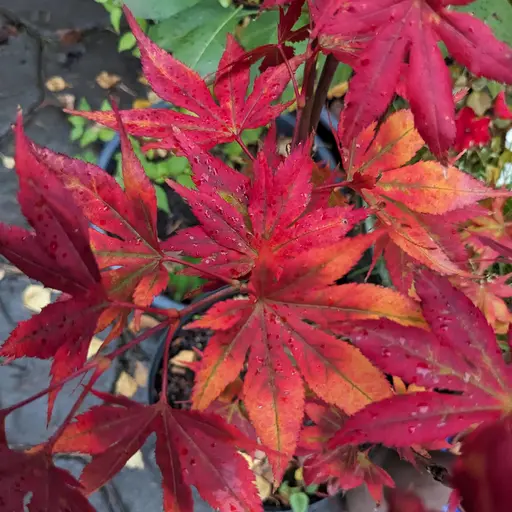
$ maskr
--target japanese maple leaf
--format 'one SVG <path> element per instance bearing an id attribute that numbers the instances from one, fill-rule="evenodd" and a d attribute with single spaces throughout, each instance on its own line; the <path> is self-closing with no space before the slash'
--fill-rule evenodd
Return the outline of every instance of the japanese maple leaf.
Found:
<path id="1" fill-rule="evenodd" d="M 380 502 L 382 498 L 383 486 L 394 487 L 394 482 L 387 472 L 371 462 L 366 453 L 353 446 L 343 446 L 332 449 L 327 449 L 327 442 L 349 417 L 334 406 L 329 407 L 317 402 L 308 402 L 305 407 L 306 415 L 317 425 L 304 427 L 301 433 L 299 444 L 301 455 L 306 455 L 303 467 L 304 482 L 308 485 L 330 482 L 329 488 L 336 492 L 340 489 L 349 490 L 357 487 L 365 483 L 371 495 L 376 502 Z"/>
<path id="2" fill-rule="evenodd" d="M 180 231 L 161 245 L 167 251 L 181 251 L 186 255 L 203 259 L 198 268 L 208 269 L 228 278 L 240 277 L 249 273 L 263 253 L 270 251 L 278 257 L 284 259 L 294 259 L 300 250 L 326 246 L 346 235 L 355 224 L 367 215 L 363 210 L 354 210 L 350 207 L 337 207 L 307 211 L 312 192 L 311 175 L 314 164 L 310 156 L 310 144 L 299 146 L 285 159 L 280 161 L 264 148 L 258 155 L 253 165 L 253 178 L 252 183 L 244 176 L 216 160 L 196 146 L 182 134 L 175 132 L 183 154 L 188 157 L 194 171 L 194 180 L 198 190 L 187 189 L 174 182 L 168 182 L 188 203 L 201 225 Z"/>
<path id="3" fill-rule="evenodd" d="M 354 68 L 355 76 L 351 81 L 345 104 L 342 141 L 348 147 L 359 133 L 385 112 L 395 93 L 402 69 L 402 63 L 408 62 L 406 79 L 407 95 L 419 132 L 434 153 L 439 156 L 444 155 L 454 142 L 456 134 L 451 78 L 437 43 L 441 40 L 445 43 L 451 55 L 477 76 L 483 76 L 502 82 L 512 83 L 512 48 L 495 38 L 490 28 L 483 22 L 469 14 L 449 10 L 449 0 L 373 0 L 365 2 L 337 0 L 327 2 L 310 0 L 322 14 L 313 32 L 313 36 L 329 36 L 343 40 L 352 37 L 372 35 L 372 40 L 361 54 Z"/>
<path id="4" fill-rule="evenodd" d="M 38 160 L 63 182 L 74 201 L 81 209 L 90 222 L 101 230 L 90 228 L 91 244 L 102 273 L 110 299 L 125 302 L 133 302 L 138 305 L 145 306 L 149 305 L 154 297 L 166 287 L 168 280 L 168 273 L 164 265 L 164 254 L 159 244 L 156 227 L 157 208 L 155 190 L 133 150 L 121 123 L 119 123 L 122 154 L 122 172 L 124 184 L 124 192 L 113 177 L 97 166 L 69 158 L 33 144 L 32 149 Z M 123 308 L 113 308 L 109 315 L 109 320 L 117 319 L 117 324 L 121 327 L 129 311 Z"/>
<path id="5" fill-rule="evenodd" d="M 453 467 L 451 482 L 461 499 L 461 504 L 466 512 L 479 512 L 483 511 L 504 512 L 510 508 L 511 492 L 507 476 L 511 473 L 512 449 L 512 417 L 509 415 L 491 424 L 484 424 L 464 438 L 461 449 L 462 453 L 456 460 Z"/>
<path id="6" fill-rule="evenodd" d="M 432 391 L 400 395 L 371 404 L 350 418 L 332 439 L 331 446 L 372 442 L 401 447 L 444 439 L 475 424 L 496 420 L 512 410 L 512 371 L 505 364 L 493 331 L 480 310 L 460 291 L 453 287 L 448 280 L 425 269 L 418 272 L 415 287 L 420 298 L 423 313 L 433 332 L 410 327 L 404 327 L 390 321 L 362 322 L 353 327 L 350 337 L 361 351 L 384 371 L 421 386 L 456 392 L 451 394 Z"/>
<path id="7" fill-rule="evenodd" d="M 347 64 L 353 67 L 357 64 L 361 53 L 372 38 L 374 34 L 332 34 L 324 32 L 320 32 L 316 34 L 318 38 L 318 43 L 323 52 L 329 54 L 333 54 L 339 61 Z M 308 2 L 311 19 L 317 31 L 321 27 L 330 22 L 334 13 L 339 9 L 338 0 L 322 0 L 322 2 L 309 0 Z"/>
<path id="8" fill-rule="evenodd" d="M 464 240 L 464 227 L 470 219 L 486 213 L 485 209 L 476 205 L 439 215 L 417 214 L 417 217 L 440 249 L 461 271 L 472 271 L 470 264 L 470 254 Z M 374 261 L 382 254 L 393 285 L 401 292 L 412 297 L 416 297 L 413 287 L 413 271 L 417 265 L 416 260 L 395 243 L 389 236 L 382 236 L 376 245 L 374 253 Z M 468 275 L 460 275 L 460 282 L 468 282 Z"/>
<path id="9" fill-rule="evenodd" d="M 41 312 L 24 322 L 20 322 L 0 348 L 0 356 L 10 359 L 25 357 L 36 357 L 42 359 L 53 359 L 50 373 L 53 382 L 59 381 L 84 365 L 89 344 L 102 314 L 108 307 L 108 301 L 94 256 L 90 248 L 88 222 L 60 182 L 36 156 L 30 143 L 25 137 L 20 114 L 16 127 L 16 169 L 19 179 L 19 190 L 18 199 L 23 213 L 33 230 L 0 224 L 0 253 L 30 277 L 41 282 L 46 286 L 64 292 L 58 301 L 45 307 Z M 50 417 L 57 389 L 49 394 L 48 418 Z"/>
<path id="10" fill-rule="evenodd" d="M 464 274 L 463 270 L 450 256 L 451 249 L 443 246 L 442 241 L 449 241 L 449 236 L 440 236 L 448 218 L 442 215 L 452 214 L 473 205 L 485 197 L 510 197 L 510 191 L 490 189 L 476 179 L 452 166 L 445 167 L 435 161 L 421 161 L 411 165 L 406 165 L 423 145 L 423 141 L 414 125 L 413 117 L 410 111 L 402 110 L 392 114 L 384 123 L 375 135 L 376 122 L 369 126 L 358 136 L 352 149 L 342 148 L 342 154 L 349 181 L 344 183 L 359 191 L 364 199 L 375 212 L 394 244 L 416 260 L 443 274 Z"/>
<path id="11" fill-rule="evenodd" d="M 47 451 L 44 446 L 36 447 L 23 451 L 17 451 L 9 448 L 5 434 L 5 415 L 0 414 L 0 509 L 7 511 L 18 511 L 27 510 L 31 512 L 47 512 L 51 511 L 60 512 L 94 512 L 94 508 L 90 504 L 82 492 L 82 486 L 70 473 L 53 465 L 52 454 Z"/>
<path id="12" fill-rule="evenodd" d="M 302 8 L 305 0 L 294 0 L 285 12 L 282 6 L 279 6 L 279 21 L 277 27 L 277 43 L 271 43 L 259 46 L 252 50 L 241 55 L 239 61 L 235 65 L 247 65 L 263 58 L 259 68 L 262 72 L 270 67 L 279 65 L 284 63 L 295 55 L 295 48 L 288 43 L 296 43 L 309 37 L 309 26 L 304 26 L 294 30 L 292 29 L 298 21 L 302 13 Z M 219 76 L 221 76 L 221 70 L 219 66 Z M 262 9 L 267 8 L 264 3 Z M 235 63 L 230 63 L 230 67 Z"/>
<path id="13" fill-rule="evenodd" d="M 506 283 L 512 276 L 508 275 L 498 276 L 493 279 L 483 275 L 475 275 L 475 280 L 470 280 L 456 277 L 452 278 L 452 282 L 468 296 L 472 301 L 484 314 L 488 322 L 498 334 L 507 334 L 509 325 L 512 321 L 512 314 L 509 310 L 508 306 L 504 299 L 512 296 L 512 286 Z"/>
<path id="14" fill-rule="evenodd" d="M 500 255 L 505 257 L 507 260 L 512 261 L 512 247 L 501 244 L 493 239 L 482 235 L 477 235 L 477 237 L 481 243 L 487 246 L 492 249 Z"/>
<path id="15" fill-rule="evenodd" d="M 464 107 L 456 114 L 456 137 L 454 143 L 454 149 L 459 152 L 465 149 L 468 149 L 476 145 L 486 145 L 491 139 L 489 128 L 492 119 L 486 116 L 481 117 L 477 117 L 474 111 L 469 107 Z"/>
<path id="16" fill-rule="evenodd" d="M 466 239 L 489 265 L 496 261 L 501 256 L 510 257 L 512 249 L 512 223 L 505 214 L 506 198 L 495 198 L 482 213 L 471 218 L 465 229 L 466 233 Z"/>
<path id="17" fill-rule="evenodd" d="M 198 190 L 188 190 L 170 183 L 189 203 L 201 225 L 180 232 L 165 243 L 166 249 L 182 249 L 186 254 L 205 258 L 202 263 L 232 278 L 251 271 L 248 297 L 220 302 L 199 320 L 188 326 L 211 328 L 216 332 L 209 342 L 197 373 L 193 402 L 198 409 L 204 409 L 240 374 L 249 351 L 248 372 L 244 379 L 243 396 L 244 404 L 259 437 L 272 449 L 283 454 L 281 458 L 272 456 L 275 480 L 280 479 L 290 456 L 294 453 L 303 415 L 304 393 L 302 378 L 326 403 L 334 403 L 347 412 L 353 412 L 378 396 L 388 395 L 391 389 L 385 380 L 354 347 L 325 332 L 347 318 L 392 317 L 405 324 L 423 325 L 415 303 L 393 291 L 372 285 L 331 286 L 334 282 L 348 272 L 379 236 L 373 235 L 345 238 L 346 233 L 366 214 L 344 207 L 309 209 L 312 194 L 311 173 L 313 168 L 307 145 L 296 149 L 273 170 L 266 161 L 273 156 L 266 150 L 259 153 L 254 164 L 252 181 L 236 184 L 231 173 L 224 169 L 219 174 L 213 166 L 203 165 L 196 180 Z M 199 162 L 204 160 L 199 152 Z"/>
<path id="18" fill-rule="evenodd" d="M 245 511 L 249 512 L 262 510 L 261 502 L 252 483 L 254 476 L 244 459 L 236 451 L 240 449 L 253 450 L 255 443 L 244 437 L 240 432 L 217 415 L 174 409 L 162 401 L 150 406 L 142 405 L 127 398 L 94 392 L 107 403 L 92 408 L 79 416 L 66 429 L 54 446 L 54 453 L 77 453 L 89 455 L 93 459 L 85 466 L 79 481 L 89 495 L 100 488 L 124 467 L 129 458 L 140 449 L 151 434 L 156 432 L 156 461 L 162 474 L 164 510 L 171 512 L 193 512 L 193 501 L 190 485 L 195 486 L 202 497 L 213 507 L 223 512 Z"/>
<path id="19" fill-rule="evenodd" d="M 304 56 L 293 57 L 287 63 L 267 69 L 255 80 L 251 93 L 246 97 L 250 81 L 250 67 L 233 65 L 244 55 L 244 51 L 232 36 L 228 35 L 226 48 L 219 64 L 219 70 L 213 88 L 217 104 L 204 81 L 198 74 L 174 58 L 150 40 L 139 27 L 129 10 L 125 8 L 125 13 L 138 43 L 145 75 L 154 91 L 164 100 L 191 113 L 187 114 L 167 109 L 135 109 L 121 112 L 121 118 L 127 130 L 131 135 L 163 139 L 156 147 L 176 148 L 173 127 L 177 127 L 195 142 L 206 148 L 210 148 L 218 144 L 236 140 L 244 130 L 266 125 L 281 113 L 290 104 L 284 103 L 272 105 L 281 95 L 291 78 L 290 71 L 294 72 L 304 59 Z M 117 122 L 114 112 L 72 112 L 115 129 Z"/>

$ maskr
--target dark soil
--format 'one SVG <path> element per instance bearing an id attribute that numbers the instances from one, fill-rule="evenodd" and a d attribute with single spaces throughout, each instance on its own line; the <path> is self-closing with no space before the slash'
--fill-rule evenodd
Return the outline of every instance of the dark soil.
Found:
<path id="1" fill-rule="evenodd" d="M 174 408 L 179 409 L 189 409 L 192 389 L 194 382 L 194 372 L 187 368 L 169 363 L 170 364 L 168 376 L 168 391 L 167 395 L 169 404 Z M 179 334 L 173 341 L 170 348 L 170 359 L 184 350 L 198 350 L 203 351 L 211 335 L 210 331 L 201 329 L 187 330 L 181 329 Z M 162 380 L 163 366 L 160 366 L 155 379 L 156 396 L 159 396 L 162 388 Z"/>

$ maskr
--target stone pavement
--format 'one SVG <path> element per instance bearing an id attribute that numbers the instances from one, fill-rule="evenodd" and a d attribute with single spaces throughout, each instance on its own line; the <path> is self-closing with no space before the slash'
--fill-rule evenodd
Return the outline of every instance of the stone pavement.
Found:
<path id="1" fill-rule="evenodd" d="M 15 118 L 18 105 L 22 106 L 27 134 L 36 142 L 69 155 L 78 154 L 79 148 L 69 141 L 69 125 L 56 96 L 44 87 L 48 77 L 60 76 L 73 87 L 62 92 L 75 95 L 77 100 L 85 96 L 93 108 L 98 108 L 108 93 L 96 84 L 95 77 L 104 70 L 121 76 L 126 91 L 116 89 L 121 105 L 128 106 L 143 87 L 138 82 L 139 62 L 131 56 L 117 53 L 117 36 L 109 31 L 108 16 L 102 6 L 90 0 L 0 0 L 0 172 L 0 221 L 21 226 L 27 225 L 16 202 L 17 182 L 15 171 L 2 165 L 14 152 L 11 125 Z M 160 476 L 152 454 L 150 442 L 112 482 L 90 499 L 98 512 L 157 512 L 162 510 Z M 60 394 L 48 431 L 45 427 L 47 399 L 41 399 L 11 414 L 7 423 L 8 440 L 14 446 L 23 446 L 43 441 L 65 417 L 76 397 L 76 383 L 70 383 Z M 47 386 L 50 362 L 27 359 L 0 368 L 0 408 L 22 400 Z M 7 338 L 9 333 L 19 321 L 29 318 L 31 314 L 23 304 L 22 293 L 30 282 L 27 278 L 9 270 L 0 282 L 0 343 Z M 111 392 L 122 367 L 119 362 L 103 376 L 98 387 Z M 158 345 L 155 339 L 142 344 L 142 350 L 134 354 L 147 366 Z M 57 462 L 78 476 L 85 462 L 77 457 L 63 457 Z M 135 399 L 146 401 L 147 388 L 139 388 Z M 96 401 L 91 398 L 84 406 L 90 406 Z M 71 34 L 67 39 L 63 34 Z"/>
<path id="2" fill-rule="evenodd" d="M 0 0 L 0 182 L 0 221 L 21 226 L 27 225 L 16 203 L 17 180 L 14 170 L 3 165 L 14 153 L 11 127 L 18 105 L 23 108 L 26 132 L 35 142 L 70 155 L 76 154 L 80 149 L 69 141 L 69 126 L 56 95 L 45 89 L 45 81 L 52 76 L 60 76 L 72 86 L 63 93 L 71 93 L 78 99 L 85 96 L 94 109 L 98 107 L 108 94 L 96 84 L 95 78 L 102 70 L 122 77 L 123 90 L 116 90 L 122 106 L 127 106 L 143 90 L 138 80 L 139 62 L 130 56 L 116 52 L 117 36 L 108 30 L 108 17 L 104 9 L 92 0 Z M 142 451 L 105 487 L 90 499 L 98 512 L 156 512 L 162 510 L 160 476 L 151 447 L 155 440 L 150 439 Z M 9 416 L 7 426 L 9 443 L 22 446 L 43 441 L 63 419 L 74 402 L 76 383 L 70 383 L 60 395 L 48 431 L 46 427 L 46 399 L 41 399 Z M 27 359 L 0 368 L 0 408 L 15 403 L 47 386 L 50 362 Z M 32 315 L 23 305 L 22 294 L 30 280 L 9 269 L 0 282 L 0 344 L 18 322 Z M 133 365 L 135 358 L 147 366 L 157 347 L 157 340 L 148 340 L 131 358 L 116 364 L 101 378 L 101 390 L 112 391 L 118 376 L 124 367 Z M 353 496 L 350 511 L 363 512 L 375 510 L 375 504 L 368 500 L 367 493 L 362 489 Z M 77 457 L 61 457 L 58 463 L 78 476 L 85 461 Z M 334 498 L 328 505 L 321 508 L 324 512 L 341 510 L 339 502 Z M 147 388 L 139 387 L 134 398 L 146 402 Z M 446 492 L 442 487 L 436 505 L 445 502 Z M 198 500 L 196 512 L 212 510 Z M 92 398 L 85 406 L 95 403 Z"/>

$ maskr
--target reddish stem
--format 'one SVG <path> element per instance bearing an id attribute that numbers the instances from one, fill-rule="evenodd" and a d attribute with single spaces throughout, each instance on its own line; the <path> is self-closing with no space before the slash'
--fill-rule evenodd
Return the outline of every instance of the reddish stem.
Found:
<path id="1" fill-rule="evenodd" d="M 163 368 L 162 387 L 160 395 L 160 401 L 166 404 L 167 403 L 167 399 L 169 362 L 170 346 L 177 329 L 179 325 L 177 323 L 173 328 L 169 328 L 169 329 L 166 335 L 165 342 L 164 354 L 163 359 Z"/>
<path id="2" fill-rule="evenodd" d="M 142 334 L 103 358 L 95 358 L 65 378 L 52 384 L 46 388 L 27 398 L 2 410 L 2 415 L 6 416 L 12 412 L 42 397 L 50 392 L 63 386 L 74 379 L 91 370 L 103 372 L 109 367 L 104 364 L 104 358 L 112 360 L 116 357 L 120 355 L 150 336 L 167 325 L 166 321 L 148 330 Z"/>
<path id="3" fill-rule="evenodd" d="M 316 61 L 317 53 L 313 52 L 306 62 L 305 67 L 302 94 L 302 102 L 304 106 L 303 108 L 298 110 L 295 129 L 292 142 L 292 147 L 296 147 L 296 145 L 306 140 L 309 134 L 309 130 L 311 115 L 313 104 L 313 98 L 316 75 Z"/>
<path id="4" fill-rule="evenodd" d="M 298 84 L 296 80 L 295 74 L 291 68 L 290 64 L 286 56 L 282 47 L 281 43 L 278 43 L 278 49 L 280 54 L 284 61 L 289 73 L 292 83 L 294 90 L 297 105 L 297 109 L 304 107 L 301 103 L 302 98 L 300 94 Z"/>
<path id="5" fill-rule="evenodd" d="M 246 145 L 243 141 L 240 135 L 236 135 L 235 139 L 245 153 L 250 159 L 252 161 L 256 160 L 255 159 L 255 158 L 250 151 Z"/>
<path id="6" fill-rule="evenodd" d="M 191 268 L 203 274 L 230 285 L 230 286 L 239 287 L 240 285 L 240 281 L 231 279 L 225 277 L 210 271 L 201 266 L 188 262 L 182 260 L 178 258 L 172 256 L 166 255 L 163 261 L 167 261 L 175 263 L 182 264 Z"/>
<path id="7" fill-rule="evenodd" d="M 83 388 L 82 392 L 72 407 L 68 414 L 55 433 L 50 438 L 46 444 L 46 448 L 50 453 L 53 449 L 53 447 L 66 428 L 71 422 L 79 408 L 100 376 L 102 375 L 106 368 L 107 367 L 100 368 L 98 367 L 91 377 L 87 384 Z"/>
<path id="8" fill-rule="evenodd" d="M 172 315 L 173 312 L 176 312 L 176 310 L 170 309 L 163 309 L 148 307 L 141 306 L 131 303 L 124 302 L 120 301 L 112 301 L 110 304 L 111 306 L 125 308 L 133 309 L 137 309 L 143 311 L 147 313 L 169 317 L 175 317 L 179 315 Z"/>
<path id="9" fill-rule="evenodd" d="M 168 376 L 169 364 L 168 365 L 169 358 L 170 347 L 174 334 L 179 326 L 177 323 L 174 328 L 170 328 L 166 336 L 163 360 L 163 377 L 162 388 L 160 396 L 160 402 L 167 403 Z M 222 289 L 190 305 L 180 311 L 182 317 L 191 313 L 203 307 L 204 305 L 213 303 L 232 294 L 238 288 L 228 288 Z"/>
<path id="10" fill-rule="evenodd" d="M 313 192 L 315 192 L 332 189 L 340 188 L 346 186 L 350 186 L 351 182 L 347 181 L 341 181 L 343 182 L 339 182 L 320 186 L 313 189 Z"/>

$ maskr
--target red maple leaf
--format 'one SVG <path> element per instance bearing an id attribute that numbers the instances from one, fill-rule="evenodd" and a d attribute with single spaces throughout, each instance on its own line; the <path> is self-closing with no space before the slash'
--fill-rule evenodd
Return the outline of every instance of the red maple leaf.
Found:
<path id="1" fill-rule="evenodd" d="M 250 81 L 250 69 L 246 66 L 234 66 L 246 53 L 232 36 L 228 35 L 226 48 L 219 64 L 219 70 L 213 88 L 217 104 L 204 81 L 198 74 L 174 58 L 150 40 L 139 27 L 129 10 L 125 7 L 125 13 L 139 45 L 144 73 L 154 90 L 164 100 L 193 114 L 187 114 L 167 109 L 134 109 L 121 112 L 121 119 L 129 134 L 163 140 L 153 145 L 158 147 L 177 148 L 173 128 L 179 128 L 193 141 L 205 148 L 210 148 L 218 144 L 238 140 L 244 130 L 266 125 L 281 113 L 290 104 L 284 103 L 272 105 L 281 95 L 291 78 L 290 72 L 294 72 L 304 59 L 304 56 L 293 57 L 286 63 L 268 69 L 256 78 L 250 94 L 246 97 Z M 72 111 L 72 115 L 79 115 L 112 128 L 118 127 L 114 112 L 86 112 Z"/>
<path id="2" fill-rule="evenodd" d="M 268 149 L 259 153 L 253 166 L 253 181 L 234 188 L 231 173 L 226 173 L 227 183 L 221 183 L 215 167 L 204 165 L 195 190 L 188 190 L 170 182 L 187 200 L 201 225 L 180 232 L 166 243 L 166 248 L 181 249 L 187 254 L 203 257 L 202 265 L 230 277 L 242 275 L 252 269 L 249 284 L 249 297 L 224 301 L 215 305 L 199 320 L 187 326 L 210 328 L 216 332 L 209 342 L 197 373 L 192 403 L 203 410 L 239 375 L 249 351 L 248 372 L 244 380 L 243 401 L 258 435 L 270 448 L 282 453 L 282 457 L 271 456 L 276 480 L 280 479 L 290 456 L 294 453 L 302 420 L 304 401 L 302 377 L 322 399 L 351 413 L 378 396 L 386 396 L 391 392 L 388 383 L 357 350 L 322 329 L 334 329 L 339 322 L 347 318 L 392 317 L 405 324 L 421 325 L 422 321 L 413 302 L 390 290 L 371 285 L 330 286 L 348 271 L 378 236 L 343 237 L 366 213 L 345 207 L 309 210 L 312 193 L 311 175 L 313 166 L 309 153 L 309 146 L 305 145 L 296 149 L 273 170 L 266 160 L 273 157 Z M 293 362 L 284 348 L 293 356 Z"/>
<path id="3" fill-rule="evenodd" d="M 140 449 L 152 433 L 156 433 L 156 461 L 161 471 L 163 480 L 163 503 L 165 511 L 192 511 L 193 507 L 190 485 L 195 486 L 203 498 L 221 512 L 245 511 L 250 512 L 262 510 L 261 501 L 252 482 L 254 477 L 245 460 L 236 452 L 240 449 L 253 450 L 256 444 L 244 437 L 240 432 L 217 415 L 173 409 L 163 401 L 149 407 L 122 397 L 94 392 L 99 398 L 105 400 L 106 404 L 94 407 L 77 417 L 65 430 L 54 446 L 54 453 L 78 453 L 92 456 L 92 460 L 84 469 L 80 477 L 80 483 L 88 495 L 100 488 L 124 467 L 129 458 Z"/>
<path id="4" fill-rule="evenodd" d="M 191 159 L 197 191 L 187 189 L 170 180 L 168 184 L 187 200 L 196 218 L 201 222 L 201 226 L 182 230 L 162 244 L 166 251 L 182 251 L 188 256 L 204 258 L 202 264 L 196 267 L 213 270 L 220 275 L 231 278 L 247 275 L 266 251 L 271 249 L 275 255 L 287 260 L 295 258 L 298 251 L 314 247 L 324 247 L 343 236 L 360 220 L 367 216 L 363 210 L 356 211 L 349 207 L 337 207 L 312 211 L 304 215 L 312 194 L 311 175 L 314 164 L 310 156 L 310 144 L 303 145 L 285 159 L 280 159 L 264 150 L 259 153 L 253 165 L 254 180 L 251 184 L 248 179 L 211 157 L 178 132 L 176 137 L 184 154 Z"/>
<path id="5" fill-rule="evenodd" d="M 456 114 L 456 137 L 454 143 L 454 149 L 459 152 L 465 149 L 468 149 L 476 145 L 486 145 L 491 139 L 489 128 L 491 120 L 489 117 L 477 117 L 474 111 L 469 107 L 464 107 Z"/>
<path id="6" fill-rule="evenodd" d="M 483 244 L 489 247 L 493 250 L 500 255 L 505 257 L 508 260 L 512 261 L 512 247 L 507 246 L 498 242 L 492 238 L 482 235 L 476 235 L 477 239 Z"/>
<path id="7" fill-rule="evenodd" d="M 493 263 L 502 255 L 507 257 L 512 249 L 512 244 L 511 240 L 512 232 L 512 221 L 509 220 L 506 211 L 506 198 L 496 198 L 478 215 L 473 216 L 465 228 L 467 241 L 482 257 L 489 265 Z"/>
<path id="8" fill-rule="evenodd" d="M 260 46 L 240 56 L 240 60 L 236 62 L 235 66 L 247 66 L 263 58 L 259 68 L 263 72 L 269 67 L 281 65 L 292 58 L 295 54 L 295 48 L 288 43 L 295 43 L 303 40 L 309 37 L 309 25 L 293 30 L 302 13 L 302 8 L 305 0 L 295 0 L 292 2 L 285 2 L 292 4 L 285 12 L 281 4 L 279 7 L 279 21 L 277 27 L 277 43 L 271 43 Z M 264 3 L 261 8 L 264 9 L 270 6 Z M 219 77 L 222 72 L 219 66 Z M 234 64 L 232 62 L 228 69 Z"/>
<path id="9" fill-rule="evenodd" d="M 97 166 L 64 156 L 32 144 L 31 149 L 37 160 L 62 181 L 76 203 L 93 226 L 90 230 L 91 245 L 102 274 L 109 298 L 114 301 L 129 302 L 142 306 L 148 306 L 156 295 L 166 287 L 169 275 L 164 263 L 165 255 L 159 243 L 156 227 L 157 208 L 155 190 L 133 150 L 121 123 L 119 123 L 122 154 L 122 172 L 124 184 L 124 191 L 113 177 Z M 121 329 L 129 312 L 126 308 L 114 307 L 105 316 L 105 326 L 116 320 L 115 334 Z"/>
<path id="10" fill-rule="evenodd" d="M 511 471 L 512 451 L 512 416 L 508 415 L 502 419 L 490 424 L 483 425 L 464 438 L 461 449 L 462 453 L 456 460 L 453 467 L 451 482 L 461 499 L 461 504 L 466 512 L 480 512 L 486 510 L 497 512 L 505 512 L 509 510 L 512 497 L 507 478 Z"/>
<path id="11" fill-rule="evenodd" d="M 341 427 L 346 420 L 348 416 L 334 406 L 330 407 L 316 402 L 308 402 L 305 407 L 306 415 L 317 425 L 303 427 L 299 444 L 301 454 L 306 456 L 303 467 L 304 482 L 308 485 L 329 482 L 329 487 L 334 493 L 341 489 L 348 490 L 366 484 L 371 495 L 376 502 L 380 502 L 382 498 L 383 486 L 394 487 L 394 482 L 387 472 L 370 461 L 368 454 L 354 446 L 342 446 L 331 449 L 327 448 L 327 442 Z"/>
<path id="12" fill-rule="evenodd" d="M 82 486 L 66 471 L 54 465 L 51 454 L 44 447 L 36 447 L 23 451 L 17 451 L 9 448 L 5 434 L 5 416 L 0 413 L 0 509 L 7 511 L 16 511 L 29 510 L 33 512 L 46 512 L 50 511 L 59 512 L 94 512 L 94 508 L 90 504 L 84 495 Z"/>
<path id="13" fill-rule="evenodd" d="M 413 117 L 410 111 L 402 110 L 390 115 L 375 134 L 376 122 L 369 126 L 356 139 L 353 149 L 341 148 L 343 159 L 349 180 L 345 184 L 357 190 L 373 210 L 394 244 L 414 259 L 443 274 L 469 275 L 459 265 L 459 261 L 466 261 L 467 257 L 461 240 L 453 237 L 454 224 L 459 223 L 464 216 L 464 210 L 486 197 L 509 197 L 511 193 L 506 190 L 493 190 L 476 179 L 452 166 L 446 167 L 434 161 L 420 161 L 411 165 L 407 165 L 424 143 L 414 126 Z M 463 258 L 452 257 L 463 253 Z"/>
<path id="14" fill-rule="evenodd" d="M 342 40 L 360 36 L 371 36 L 372 40 L 367 46 L 354 66 L 355 76 L 351 81 L 343 117 L 343 144 L 348 147 L 359 133 L 385 112 L 395 93 L 402 69 L 402 63 L 408 62 L 406 80 L 407 94 L 418 130 L 433 152 L 439 156 L 444 155 L 454 142 L 456 136 L 455 113 L 450 74 L 437 44 L 440 39 L 445 43 L 451 55 L 475 74 L 508 83 L 512 83 L 512 51 L 508 45 L 496 39 L 487 25 L 472 15 L 449 10 L 449 0 L 373 0 L 365 2 L 334 0 L 327 2 L 310 0 L 323 15 L 317 18 L 313 36 L 328 36 Z"/>
<path id="15" fill-rule="evenodd" d="M 451 390 L 451 394 L 433 391 L 399 395 L 370 405 L 350 418 L 332 440 L 332 446 L 370 442 L 381 442 L 389 446 L 408 446 L 444 439 L 475 424 L 492 421 L 511 410 L 512 373 L 505 363 L 493 331 L 482 314 L 462 292 L 453 287 L 448 280 L 422 269 L 415 280 L 415 288 L 422 302 L 422 311 L 433 332 L 410 327 L 404 327 L 390 321 L 362 322 L 352 328 L 351 338 L 364 354 L 386 372 L 401 377 L 404 381 L 439 390 Z"/>
<path id="16" fill-rule="evenodd" d="M 90 248 L 88 222 L 61 183 L 36 156 L 30 143 L 25 137 L 20 114 L 16 127 L 16 169 L 20 185 L 18 197 L 21 209 L 34 231 L 0 224 L 0 252 L 29 277 L 39 280 L 46 286 L 64 292 L 58 301 L 45 307 L 40 313 L 19 324 L 11 333 L 0 349 L 0 356 L 13 359 L 27 356 L 53 360 L 50 373 L 53 382 L 59 381 L 83 366 L 85 362 L 89 344 L 102 314 L 108 307 L 108 301 L 94 256 Z M 48 414 L 50 418 L 57 391 L 50 392 Z"/>

